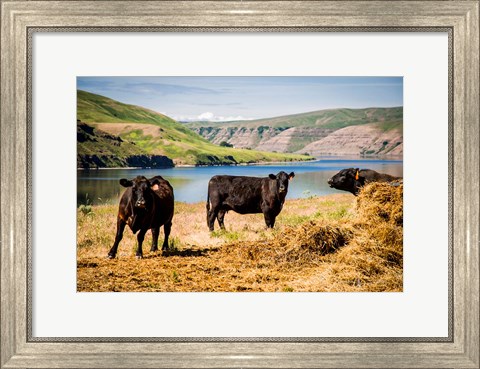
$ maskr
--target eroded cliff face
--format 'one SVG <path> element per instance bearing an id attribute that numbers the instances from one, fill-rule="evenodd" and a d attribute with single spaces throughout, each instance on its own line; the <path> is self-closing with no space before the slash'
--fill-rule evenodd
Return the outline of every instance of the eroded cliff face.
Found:
<path id="1" fill-rule="evenodd" d="M 288 128 L 263 126 L 257 127 L 207 127 L 191 128 L 196 132 L 213 143 L 218 144 L 226 142 L 237 148 L 248 148 L 262 151 L 277 152 L 294 152 L 302 148 L 306 145 L 314 141 L 324 137 L 334 131 L 334 129 L 328 129 L 317 127 L 294 127 Z"/>
<path id="2" fill-rule="evenodd" d="M 276 128 L 264 126 L 256 127 L 227 127 L 223 128 L 219 127 L 207 127 L 193 128 L 194 131 L 215 144 L 219 144 L 223 142 L 227 142 L 238 148 L 248 148 L 253 149 L 265 142 L 281 133 L 285 129 L 281 128 Z M 270 152 L 274 150 L 266 150 Z"/>
<path id="3" fill-rule="evenodd" d="M 338 155 L 376 155 L 399 156 L 403 155 L 403 132 L 397 129 L 393 129 L 385 131 L 375 124 L 362 125 L 346 127 L 333 132 L 327 136 L 311 143 L 296 152 L 303 153 L 307 153 L 313 156 Z"/>
<path id="4" fill-rule="evenodd" d="M 329 129 L 313 127 L 293 127 L 283 131 L 277 135 L 261 142 L 259 144 L 256 149 L 264 151 L 291 152 L 295 152 L 316 140 L 326 137 L 334 131 L 334 129 Z"/>
<path id="5" fill-rule="evenodd" d="M 262 151 L 307 153 L 312 156 L 339 155 L 380 155 L 399 156 L 403 155 L 403 138 L 402 125 L 392 129 L 387 129 L 376 123 L 371 124 L 353 125 L 348 127 L 337 129 L 305 126 L 286 128 L 269 127 L 265 126 L 259 127 L 207 127 L 193 128 L 196 132 L 215 144 L 226 142 L 238 148 L 249 148 Z"/>

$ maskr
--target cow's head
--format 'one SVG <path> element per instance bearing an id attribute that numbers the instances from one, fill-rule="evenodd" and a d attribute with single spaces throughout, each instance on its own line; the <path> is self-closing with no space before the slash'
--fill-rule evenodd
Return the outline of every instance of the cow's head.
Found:
<path id="1" fill-rule="evenodd" d="M 278 175 L 270 174 L 269 173 L 269 178 L 276 181 L 276 187 L 279 193 L 282 194 L 286 194 L 288 190 L 289 179 L 290 181 L 295 175 L 293 171 L 289 174 L 283 171 L 282 171 L 277 174 Z"/>
<path id="2" fill-rule="evenodd" d="M 148 179 L 143 176 L 138 176 L 132 180 L 122 179 L 120 180 L 120 184 L 124 187 L 131 188 L 132 197 L 131 202 L 135 208 L 139 209 L 143 209 L 148 208 L 152 200 L 152 195 L 151 184 Z"/>
<path id="3" fill-rule="evenodd" d="M 343 169 L 327 181 L 331 188 L 333 188 L 350 192 L 356 196 L 360 188 L 364 183 L 364 178 L 360 174 L 359 168 L 349 168 L 347 169 Z"/>

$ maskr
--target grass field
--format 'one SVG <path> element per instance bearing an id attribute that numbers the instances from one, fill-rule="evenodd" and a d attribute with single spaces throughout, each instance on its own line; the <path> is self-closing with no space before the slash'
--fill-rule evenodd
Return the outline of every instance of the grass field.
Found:
<path id="1" fill-rule="evenodd" d="M 117 207 L 112 205 L 94 206 L 91 213 L 78 212 L 77 237 L 77 291 L 274 291 L 285 292 L 308 291 L 403 291 L 403 185 L 395 187 L 385 184 L 374 184 L 366 187 L 358 199 L 349 194 L 342 194 L 287 201 L 273 230 L 266 230 L 262 215 L 240 215 L 230 211 L 225 217 L 226 231 L 207 231 L 205 203 L 190 204 L 176 203 L 169 253 L 162 256 L 160 252 L 149 253 L 151 238 L 149 231 L 144 243 L 144 259 L 135 259 L 136 238 L 127 227 L 116 260 L 105 259 L 114 239 Z"/>

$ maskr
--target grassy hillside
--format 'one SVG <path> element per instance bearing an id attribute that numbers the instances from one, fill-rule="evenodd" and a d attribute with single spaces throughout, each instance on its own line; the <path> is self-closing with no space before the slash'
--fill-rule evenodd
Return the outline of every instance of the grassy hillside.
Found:
<path id="1" fill-rule="evenodd" d="M 80 121 L 77 121 L 77 155 L 86 155 L 107 154 L 115 155 L 120 157 L 134 155 L 140 155 L 144 153 L 143 150 L 130 142 L 123 140 L 117 136 L 111 135 L 93 127 Z"/>
<path id="2" fill-rule="evenodd" d="M 86 168 L 125 167 L 173 167 L 172 160 L 162 155 L 147 155 L 144 150 L 140 148 L 132 142 L 125 141 L 118 136 L 112 135 L 80 121 L 77 121 L 77 168 Z"/>
<path id="3" fill-rule="evenodd" d="M 371 132 L 373 141 L 379 135 L 385 136 L 385 140 L 389 141 L 399 138 L 403 144 L 403 107 L 397 107 L 393 108 L 333 109 L 248 121 L 214 122 L 195 122 L 189 123 L 185 125 L 210 141 L 217 144 L 224 141 L 240 148 L 249 148 L 274 152 L 314 152 L 306 147 L 313 143 L 318 142 L 337 132 L 346 129 L 347 135 L 341 139 L 353 145 L 357 139 L 365 133 L 363 127 L 369 126 L 376 128 L 376 132 Z M 315 152 L 327 152 L 331 155 L 342 155 L 342 146 L 334 142 L 331 146 L 318 148 Z M 365 152 L 378 152 L 376 148 L 371 146 L 368 142 L 365 146 L 359 146 L 348 155 L 361 155 Z"/>
<path id="4" fill-rule="evenodd" d="M 332 129 L 339 129 L 347 126 L 379 122 L 379 124 L 393 122 L 402 122 L 403 118 L 403 107 L 387 108 L 343 109 L 330 109 L 277 117 L 246 121 L 214 122 L 195 122 L 187 123 L 186 126 L 192 128 L 196 128 L 208 126 L 211 127 L 258 127 L 262 126 L 287 128 L 304 126 L 313 127 L 313 126 Z"/>
<path id="5" fill-rule="evenodd" d="M 305 155 L 271 153 L 221 147 L 211 143 L 183 125 L 166 116 L 138 106 L 126 104 L 98 95 L 79 90 L 77 90 L 77 119 L 87 123 L 111 134 L 120 136 L 123 140 L 135 143 L 136 147 L 149 155 L 165 155 L 172 159 L 175 164 L 191 164 L 200 165 L 246 163 L 276 161 L 309 160 Z"/>
<path id="6" fill-rule="evenodd" d="M 184 140 L 209 142 L 193 132 L 169 117 L 142 107 L 122 103 L 106 97 L 84 91 L 77 90 L 77 119 L 89 123 L 140 123 L 154 125 L 161 127 L 165 138 L 170 139 Z"/>
<path id="7" fill-rule="evenodd" d="M 381 129 L 382 131 L 387 132 L 396 130 L 397 131 L 403 131 L 403 121 L 387 121 L 385 122 L 379 122 L 375 123 L 375 126 Z"/>

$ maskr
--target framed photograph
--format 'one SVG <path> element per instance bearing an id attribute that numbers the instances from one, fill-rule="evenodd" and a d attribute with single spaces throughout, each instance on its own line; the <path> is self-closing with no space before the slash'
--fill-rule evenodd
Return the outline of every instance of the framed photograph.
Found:
<path id="1" fill-rule="evenodd" d="M 479 1 L 241 2 L 206 1 L 2 2 L 1 67 L 1 368 L 280 367 L 479 368 L 479 274 Z"/>
<path id="2" fill-rule="evenodd" d="M 402 292 L 403 286 L 403 77 L 238 76 L 166 77 L 90 77 L 77 77 L 77 292 L 96 292 Z M 143 260 L 140 267 L 131 257 Z"/>

